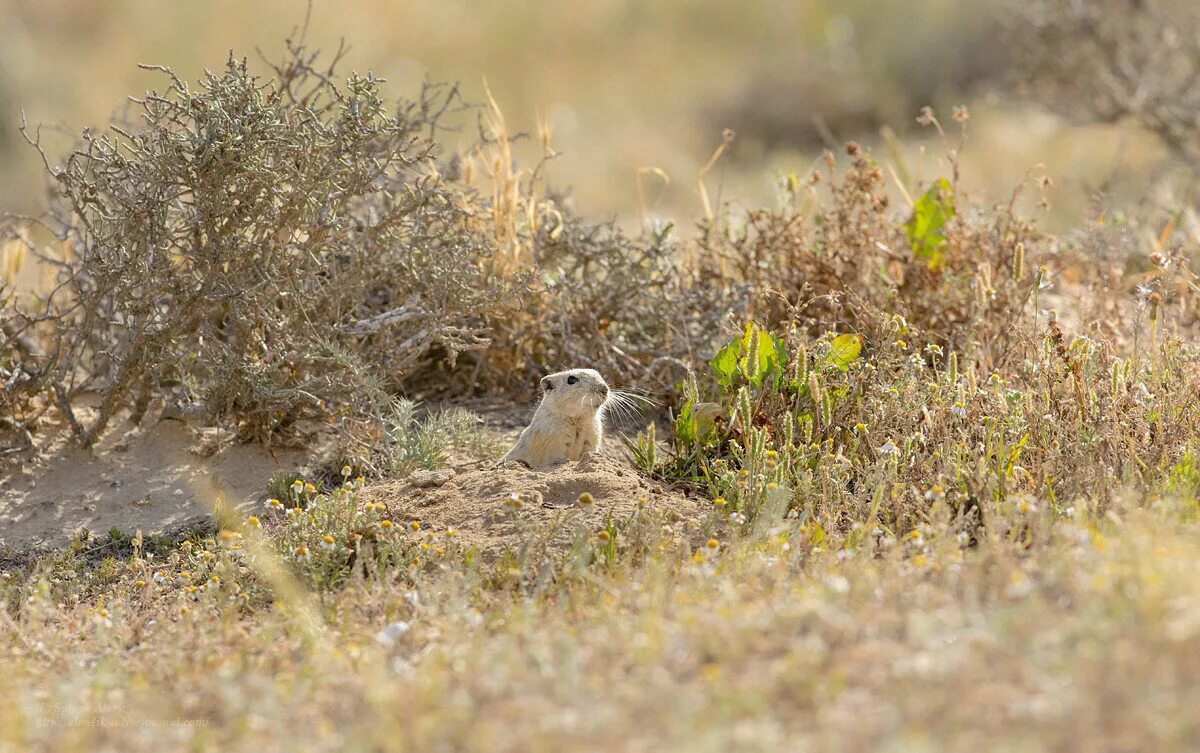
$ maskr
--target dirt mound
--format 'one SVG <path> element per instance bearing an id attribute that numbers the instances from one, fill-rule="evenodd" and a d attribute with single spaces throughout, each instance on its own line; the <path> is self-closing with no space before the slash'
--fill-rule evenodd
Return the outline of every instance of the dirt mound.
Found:
<path id="1" fill-rule="evenodd" d="M 579 462 L 534 470 L 512 465 L 439 475 L 417 473 L 402 481 L 376 485 L 365 491 L 369 501 L 382 502 L 397 521 L 419 521 L 423 528 L 439 531 L 454 528 L 465 545 L 474 546 L 487 558 L 520 547 L 526 536 L 535 531 L 551 546 L 566 546 L 580 527 L 598 532 L 610 518 L 619 522 L 628 519 L 642 506 L 664 513 L 665 520 L 682 530 L 702 516 L 700 503 L 661 486 L 641 475 L 624 459 L 606 455 L 591 455 Z M 591 505 L 579 505 L 579 496 L 586 492 L 595 500 Z M 523 501 L 518 508 L 505 503 L 514 493 Z M 563 524 L 568 510 L 570 523 Z"/>

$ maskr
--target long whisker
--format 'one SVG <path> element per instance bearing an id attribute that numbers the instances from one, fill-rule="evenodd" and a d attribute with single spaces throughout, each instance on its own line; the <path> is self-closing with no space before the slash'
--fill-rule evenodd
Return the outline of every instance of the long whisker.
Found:
<path id="1" fill-rule="evenodd" d="M 638 402 L 647 405 L 661 405 L 660 401 L 643 393 L 625 390 L 617 390 L 616 393 L 621 398 L 629 402 Z"/>
<path id="2" fill-rule="evenodd" d="M 618 403 L 637 413 L 642 413 L 649 408 L 658 405 L 655 401 L 645 398 L 639 399 L 630 395 L 620 394 L 616 399 Z"/>
<path id="3" fill-rule="evenodd" d="M 657 401 L 642 395 L 623 390 L 611 390 L 604 406 L 605 412 L 611 414 L 614 419 L 623 422 L 627 421 L 631 423 L 643 419 L 646 407 L 656 405 Z"/>
<path id="4" fill-rule="evenodd" d="M 618 401 L 614 405 L 615 413 L 621 418 L 629 421 L 636 420 L 637 416 L 635 412 L 628 404 Z"/>
<path id="5" fill-rule="evenodd" d="M 634 417 L 622 411 L 614 411 L 611 423 L 615 426 L 628 426 L 634 422 Z"/>

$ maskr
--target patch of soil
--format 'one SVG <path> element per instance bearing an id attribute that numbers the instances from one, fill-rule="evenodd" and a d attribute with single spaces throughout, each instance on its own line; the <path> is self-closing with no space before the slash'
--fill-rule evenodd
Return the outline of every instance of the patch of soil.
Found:
<path id="1" fill-rule="evenodd" d="M 80 529 L 102 534 L 115 527 L 128 535 L 140 530 L 147 535 L 176 531 L 211 521 L 214 503 L 219 499 L 237 509 L 264 498 L 268 480 L 274 474 L 298 469 L 306 462 L 307 452 L 294 449 L 265 450 L 261 446 L 238 444 L 229 433 L 214 429 L 197 430 L 172 419 L 136 426 L 121 416 L 90 451 L 73 446 L 62 428 L 41 449 L 7 461 L 0 469 L 0 547 L 16 550 L 43 549 L 64 545 Z"/>
<path id="2" fill-rule="evenodd" d="M 319 426 L 306 436 L 304 449 L 241 444 L 227 431 L 148 417 L 139 427 L 120 414 L 91 451 L 76 448 L 64 426 L 46 426 L 36 449 L 0 459 L 0 553 L 45 550 L 65 545 L 80 529 L 104 536 L 112 527 L 131 535 L 140 529 L 147 536 L 211 525 L 216 499 L 246 514 L 265 500 L 269 478 L 280 472 L 303 472 L 326 452 Z M 597 532 L 609 518 L 625 521 L 643 504 L 664 513 L 665 521 L 681 529 L 704 517 L 701 505 L 642 476 L 622 455 L 618 441 L 612 440 L 605 454 L 547 469 L 530 470 L 517 464 L 494 469 L 469 452 L 451 452 L 452 469 L 415 472 L 405 479 L 372 484 L 364 492 L 364 501 L 384 502 L 397 522 L 420 521 L 426 530 L 458 529 L 463 545 L 475 546 L 485 558 L 519 546 L 532 531 L 542 535 L 566 519 L 570 525 L 554 532 L 550 545 L 568 544 L 580 525 Z M 481 431 L 493 432 L 506 448 L 515 440 L 531 409 L 502 403 L 468 406 L 486 416 Z M 524 505 L 514 510 L 503 502 L 513 493 L 521 495 Z M 581 493 L 590 492 L 595 502 L 589 507 L 575 506 Z"/>
<path id="3" fill-rule="evenodd" d="M 569 546 L 578 527 L 598 532 L 610 517 L 620 522 L 633 516 L 642 504 L 663 514 L 667 524 L 678 525 L 681 534 L 689 522 L 703 517 L 700 503 L 643 477 L 628 461 L 611 454 L 593 454 L 576 463 L 571 462 L 548 468 L 530 469 L 512 463 L 498 468 L 481 468 L 433 477 L 417 473 L 404 480 L 373 485 L 364 491 L 365 501 L 383 502 L 397 522 L 420 521 L 422 528 L 441 532 L 453 527 L 465 546 L 475 546 L 486 559 L 491 559 L 508 549 L 517 549 L 532 530 L 551 537 L 544 543 L 553 548 Z M 521 507 L 514 508 L 504 503 L 514 493 L 522 499 Z M 579 505 L 579 496 L 586 492 L 595 500 L 590 506 Z M 563 522 L 565 510 L 570 512 L 570 525 L 554 525 Z"/>

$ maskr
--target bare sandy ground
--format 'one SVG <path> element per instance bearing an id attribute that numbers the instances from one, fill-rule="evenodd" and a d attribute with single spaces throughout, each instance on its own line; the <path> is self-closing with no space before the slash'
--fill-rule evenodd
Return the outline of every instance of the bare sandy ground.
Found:
<path id="1" fill-rule="evenodd" d="M 72 446 L 64 431 L 50 437 L 42 450 L 7 459 L 0 469 L 0 546 L 21 550 L 59 546 L 69 541 L 73 533 L 83 529 L 104 535 L 114 526 L 129 535 L 139 530 L 146 534 L 169 532 L 208 519 L 218 498 L 237 508 L 264 498 L 269 478 L 276 473 L 293 470 L 305 464 L 305 452 L 293 449 L 268 451 L 259 446 L 237 444 L 225 431 L 194 429 L 179 421 L 167 420 L 136 427 L 125 421 L 116 422 L 91 451 Z"/>

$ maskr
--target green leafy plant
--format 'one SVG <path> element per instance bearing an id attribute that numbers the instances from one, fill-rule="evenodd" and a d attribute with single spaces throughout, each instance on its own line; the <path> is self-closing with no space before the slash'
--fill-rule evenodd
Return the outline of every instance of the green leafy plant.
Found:
<path id="1" fill-rule="evenodd" d="M 741 337 L 734 339 L 718 352 L 710 364 L 720 386 L 726 388 L 734 384 L 739 377 L 754 387 L 759 387 L 766 381 L 775 382 L 782 376 L 786 355 L 782 342 L 756 324 L 748 321 Z"/>
<path id="2" fill-rule="evenodd" d="M 912 250 L 916 257 L 926 261 L 931 270 L 941 269 L 943 263 L 942 249 L 947 243 L 945 228 L 947 224 L 955 215 L 953 189 L 949 181 L 940 177 L 915 203 L 912 216 L 904 225 L 905 234 Z"/>
<path id="3" fill-rule="evenodd" d="M 832 365 L 842 372 L 846 372 L 854 362 L 858 360 L 862 347 L 862 337 L 854 334 L 842 334 L 834 337 L 830 344 L 829 352 L 825 362 Z"/>
<path id="4" fill-rule="evenodd" d="M 638 437 L 635 456 L 644 468 L 668 478 L 700 486 L 723 501 L 724 512 L 756 514 L 764 508 L 783 513 L 793 504 L 794 475 L 800 467 L 812 468 L 815 459 L 802 454 L 796 442 L 813 443 L 822 432 L 834 437 L 833 417 L 847 409 L 853 388 L 851 377 L 861 367 L 863 342 L 860 334 L 830 333 L 813 343 L 797 333 L 785 338 L 750 322 L 710 362 L 712 389 L 702 392 L 698 380 L 690 375 L 682 387 L 682 406 L 675 417 L 669 452 L 650 451 L 655 439 L 652 430 Z"/>

